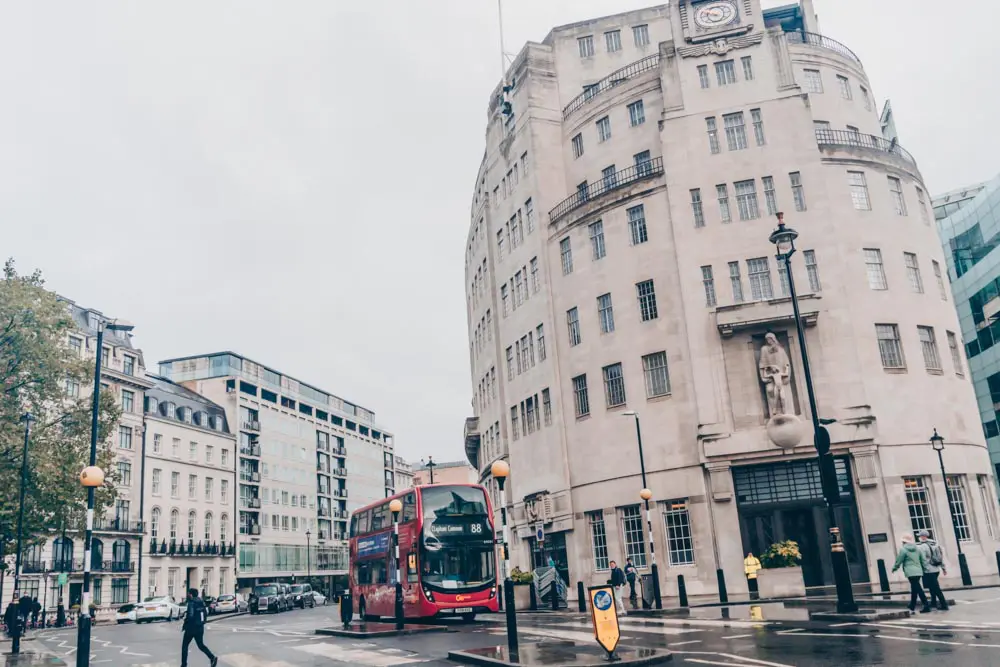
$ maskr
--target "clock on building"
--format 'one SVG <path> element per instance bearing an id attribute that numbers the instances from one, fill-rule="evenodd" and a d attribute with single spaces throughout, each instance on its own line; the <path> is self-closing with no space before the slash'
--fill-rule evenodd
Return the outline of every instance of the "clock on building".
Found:
<path id="1" fill-rule="evenodd" d="M 713 0 L 713 1 L 698 5 L 694 9 L 694 21 L 697 26 L 703 29 L 715 29 L 724 27 L 737 22 L 739 15 L 735 0 Z"/>

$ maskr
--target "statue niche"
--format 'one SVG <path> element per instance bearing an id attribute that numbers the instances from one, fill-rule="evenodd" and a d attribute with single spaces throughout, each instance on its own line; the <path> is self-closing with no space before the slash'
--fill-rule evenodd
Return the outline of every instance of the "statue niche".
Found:
<path id="1" fill-rule="evenodd" d="M 787 335 L 780 335 L 769 331 L 762 336 L 754 336 L 754 342 L 757 349 L 757 366 L 765 413 L 768 420 L 780 415 L 797 415 L 797 395 L 792 378 L 792 368 L 787 349 Z"/>

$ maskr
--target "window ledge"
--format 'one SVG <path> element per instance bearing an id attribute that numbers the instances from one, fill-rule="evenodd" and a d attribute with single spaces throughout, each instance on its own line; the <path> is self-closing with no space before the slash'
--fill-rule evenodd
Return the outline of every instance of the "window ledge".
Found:
<path id="1" fill-rule="evenodd" d="M 883 368 L 884 372 L 888 374 L 905 374 L 909 371 L 905 368 Z"/>
<path id="2" fill-rule="evenodd" d="M 658 396 L 652 397 L 647 398 L 647 403 L 652 403 L 661 402 L 672 398 L 672 393 L 669 393 Z"/>
<path id="3" fill-rule="evenodd" d="M 935 375 L 940 376 L 944 374 L 943 369 L 926 369 L 926 372 L 930 375 Z"/>
<path id="4" fill-rule="evenodd" d="M 591 415 L 589 413 L 585 415 L 580 415 L 576 416 L 576 421 L 581 422 L 579 421 L 584 421 L 589 419 Z"/>
<path id="5" fill-rule="evenodd" d="M 627 402 L 619 405 L 611 406 L 606 407 L 606 411 L 611 412 L 617 412 L 627 410 Z"/>

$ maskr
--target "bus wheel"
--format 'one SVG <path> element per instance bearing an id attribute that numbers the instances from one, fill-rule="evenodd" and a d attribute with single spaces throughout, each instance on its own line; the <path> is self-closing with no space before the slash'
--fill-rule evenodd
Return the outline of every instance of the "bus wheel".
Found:
<path id="1" fill-rule="evenodd" d="M 475 613 L 466 613 L 468 614 L 463 614 L 462 617 L 463 621 L 467 623 L 471 623 L 475 621 L 476 615 Z"/>

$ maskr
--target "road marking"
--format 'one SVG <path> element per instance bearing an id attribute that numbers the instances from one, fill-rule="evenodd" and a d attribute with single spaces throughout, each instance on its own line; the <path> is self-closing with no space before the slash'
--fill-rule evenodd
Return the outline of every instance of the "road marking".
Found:
<path id="1" fill-rule="evenodd" d="M 674 647 L 693 644 L 701 643 L 701 640 L 688 640 L 690 641 L 676 642 L 670 642 L 668 646 L 672 648 Z"/>
<path id="2" fill-rule="evenodd" d="M 692 658 L 685 658 L 684 661 L 687 662 L 702 664 L 729 667 L 754 667 L 753 663 L 743 663 L 723 662 L 719 662 L 700 659 Z"/>
<path id="3" fill-rule="evenodd" d="M 704 652 L 678 651 L 680 652 L 673 652 L 678 655 L 711 656 L 717 656 L 737 661 L 734 665 L 746 667 L 793 667 L 795 666 L 781 663 L 775 663 L 752 658 L 725 653 L 713 652 Z M 719 664 L 728 664 L 726 663 L 716 663 Z"/>
<path id="4" fill-rule="evenodd" d="M 834 628 L 839 628 L 843 627 L 856 626 L 860 624 L 857 622 L 845 622 L 847 623 L 842 623 L 830 625 L 829 627 Z"/>
<path id="5" fill-rule="evenodd" d="M 785 634 L 802 632 L 806 629 L 804 628 L 794 628 L 796 629 L 791 629 L 784 631 Z"/>
<path id="6" fill-rule="evenodd" d="M 420 658 L 418 654 L 409 652 L 405 655 L 387 654 L 380 651 L 360 650 L 348 648 L 341 645 L 324 643 L 289 647 L 294 650 L 312 654 L 353 665 L 359 665 L 367 667 L 392 667 L 398 665 L 426 662 L 431 658 Z M 271 667 L 280 663 L 267 662 L 260 665 L 260 667 Z M 257 667 L 257 665 L 248 665 L 244 667 Z M 592 637 L 588 637 L 589 641 L 593 641 Z"/>
<path id="7" fill-rule="evenodd" d="M 993 598 L 977 600 L 970 601 L 962 600 L 957 600 L 956 603 L 964 605 L 973 605 L 978 604 L 995 602 L 1000 601 L 1000 597 L 996 597 L 998 598 Z"/>
<path id="8" fill-rule="evenodd" d="M 775 633 L 779 635 L 801 637 L 815 637 L 835 639 L 839 639 L 848 637 L 865 638 L 871 637 L 872 636 L 867 634 L 847 633 L 816 633 L 802 632 L 798 633 L 778 632 Z"/>
<path id="9" fill-rule="evenodd" d="M 592 633 L 574 632 L 568 631 L 564 632 L 560 632 L 554 629 L 548 630 L 533 628 L 524 628 L 518 627 L 518 633 L 561 639 L 574 640 L 583 643 L 590 643 L 594 642 L 594 637 Z M 621 639 L 631 639 L 631 637 L 622 636 Z M 504 632 L 496 632 L 493 634 L 507 634 Z"/>
<path id="10" fill-rule="evenodd" d="M 295 667 L 287 662 L 261 658 L 251 654 L 241 653 L 243 654 L 230 654 L 223 656 L 218 656 L 221 662 L 238 667 Z"/>
<path id="11" fill-rule="evenodd" d="M 958 642 L 952 642 L 940 640 L 935 640 L 887 635 L 877 634 L 872 637 L 880 639 L 890 639 L 894 640 L 927 643 L 955 646 L 965 646 L 965 644 Z"/>
<path id="12" fill-rule="evenodd" d="M 726 636 L 720 638 L 724 640 L 740 639 L 754 636 L 752 633 L 750 634 L 745 634 Z"/>
<path id="13" fill-rule="evenodd" d="M 996 633 L 1000 633 L 1000 628 L 978 628 L 970 626 L 923 625 L 911 624 L 871 623 L 862 624 L 872 627 L 890 628 L 898 630 L 906 630 L 924 632 L 937 632 L 987 634 Z"/>
<path id="14" fill-rule="evenodd" d="M 634 632 L 659 633 L 670 635 L 674 635 L 685 634 L 695 632 L 701 632 L 701 630 L 697 630 L 669 627 L 659 627 L 651 626 L 646 629 L 641 626 L 636 626 L 620 624 L 620 626 Z M 567 623 L 560 623 L 549 626 L 543 626 L 551 629 L 562 628 L 581 628 L 592 629 L 592 623 L 576 622 L 571 622 Z M 519 625 L 519 629 L 524 626 Z"/>

